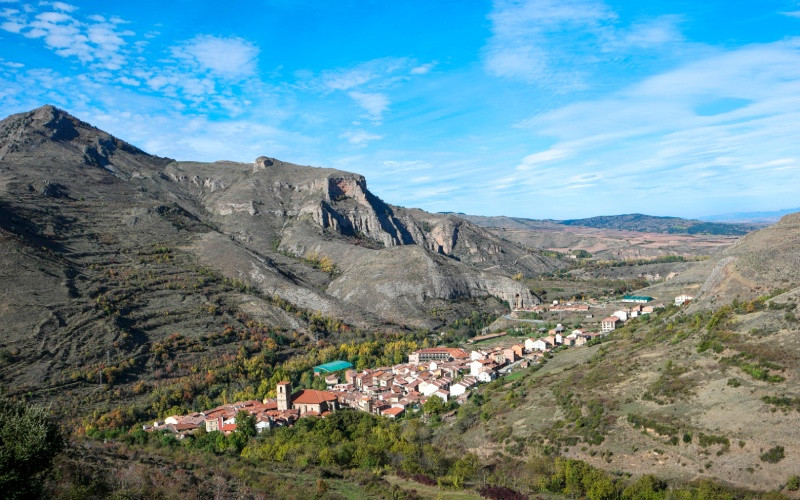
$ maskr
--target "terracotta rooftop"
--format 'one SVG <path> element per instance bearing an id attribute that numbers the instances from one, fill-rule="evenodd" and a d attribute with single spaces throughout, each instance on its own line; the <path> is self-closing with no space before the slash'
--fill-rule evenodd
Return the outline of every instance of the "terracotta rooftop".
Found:
<path id="1" fill-rule="evenodd" d="M 319 404 L 326 401 L 333 401 L 337 400 L 337 395 L 328 391 L 322 391 L 310 389 L 302 390 L 292 397 L 292 404 Z"/>

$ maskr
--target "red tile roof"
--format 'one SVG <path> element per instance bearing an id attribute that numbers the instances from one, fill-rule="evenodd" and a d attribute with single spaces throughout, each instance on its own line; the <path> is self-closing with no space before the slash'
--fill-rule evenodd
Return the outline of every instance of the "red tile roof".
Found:
<path id="1" fill-rule="evenodd" d="M 326 401 L 337 401 L 337 396 L 335 393 L 327 391 L 322 391 L 310 389 L 306 389 L 301 391 L 292 397 L 292 404 L 319 404 Z"/>

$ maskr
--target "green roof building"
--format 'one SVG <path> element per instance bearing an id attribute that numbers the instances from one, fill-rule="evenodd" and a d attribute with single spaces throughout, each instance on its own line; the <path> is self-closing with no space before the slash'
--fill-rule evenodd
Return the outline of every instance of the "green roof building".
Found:
<path id="1" fill-rule="evenodd" d="M 353 368 L 352 364 L 346 361 L 338 360 L 334 361 L 313 367 L 314 374 L 325 374 L 348 369 Z"/>
<path id="2" fill-rule="evenodd" d="M 622 300 L 622 302 L 637 303 L 648 303 L 654 300 L 652 297 L 647 296 L 625 295 Z"/>

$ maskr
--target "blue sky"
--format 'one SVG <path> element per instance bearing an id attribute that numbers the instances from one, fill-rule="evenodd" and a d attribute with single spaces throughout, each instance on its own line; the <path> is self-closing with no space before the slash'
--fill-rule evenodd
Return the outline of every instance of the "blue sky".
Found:
<path id="1" fill-rule="evenodd" d="M 512 1 L 251 1 L 21 2 L 0 0 L 0 115 L 23 111 L 52 103 L 152 153 L 184 160 L 251 160 L 262 154 L 301 164 L 334 167 L 364 174 L 372 191 L 390 203 L 438 211 L 559 219 L 634 212 L 691 217 L 741 211 L 771 210 L 797 206 L 800 183 L 800 1 L 660 1 L 528 0 Z"/>

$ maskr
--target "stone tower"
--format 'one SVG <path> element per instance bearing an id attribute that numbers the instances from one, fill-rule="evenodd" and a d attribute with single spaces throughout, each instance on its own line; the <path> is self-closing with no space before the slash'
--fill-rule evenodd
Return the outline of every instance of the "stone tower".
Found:
<path id="1" fill-rule="evenodd" d="M 282 381 L 277 384 L 277 409 L 283 411 L 290 409 L 291 405 L 291 394 L 292 394 L 290 382 L 286 381 Z"/>

